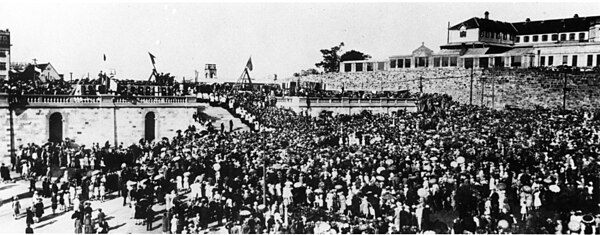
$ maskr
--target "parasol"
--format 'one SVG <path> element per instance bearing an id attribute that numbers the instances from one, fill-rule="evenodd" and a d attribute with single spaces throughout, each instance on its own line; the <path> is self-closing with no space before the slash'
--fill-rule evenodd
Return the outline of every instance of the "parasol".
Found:
<path id="1" fill-rule="evenodd" d="M 323 190 L 319 188 L 314 191 L 314 192 L 318 194 L 323 193 Z"/>
<path id="2" fill-rule="evenodd" d="M 465 158 L 461 156 L 462 157 L 458 157 L 456 160 L 456 161 L 458 164 L 462 164 L 465 163 Z"/>
<path id="3" fill-rule="evenodd" d="M 267 207 L 263 204 L 259 205 L 258 206 L 258 210 L 262 210 L 261 211 L 265 209 Z"/>
<path id="4" fill-rule="evenodd" d="M 240 212 L 240 216 L 247 216 L 251 215 L 251 212 L 247 210 L 243 210 Z"/>
<path id="5" fill-rule="evenodd" d="M 298 182 L 296 182 L 296 184 L 295 182 L 293 186 L 296 188 L 298 188 L 302 187 L 302 183 Z"/>
<path id="6" fill-rule="evenodd" d="M 154 178 L 154 180 L 159 180 L 163 178 L 163 175 L 156 175 Z"/>
<path id="7" fill-rule="evenodd" d="M 459 164 L 455 161 L 452 161 L 450 164 L 450 165 L 452 168 L 456 168 L 458 165 Z"/>
<path id="8" fill-rule="evenodd" d="M 380 181 L 385 181 L 385 177 L 384 177 L 380 175 L 375 178 Z"/>
<path id="9" fill-rule="evenodd" d="M 177 157 L 175 157 L 171 160 L 174 161 L 179 161 L 181 159 L 178 155 Z"/>
<path id="10" fill-rule="evenodd" d="M 215 163 L 213 166 L 213 168 L 215 171 L 219 171 L 221 168 L 220 164 L 219 163 Z"/>
<path id="11" fill-rule="evenodd" d="M 341 185 L 335 185 L 335 187 L 338 191 L 339 190 L 343 189 L 343 186 Z"/>
<path id="12" fill-rule="evenodd" d="M 392 165 L 394 162 L 392 159 L 388 159 L 384 162 L 388 165 Z"/>
<path id="13" fill-rule="evenodd" d="M 552 183 L 552 179 L 551 178 L 547 178 L 542 181 L 547 184 L 551 184 Z"/>
<path id="14" fill-rule="evenodd" d="M 588 214 L 582 217 L 582 222 L 585 223 L 590 223 L 594 222 L 594 217 L 590 214 Z"/>
<path id="15" fill-rule="evenodd" d="M 502 221 L 501 219 L 498 223 L 498 227 L 501 229 L 507 229 L 509 226 L 509 224 L 507 220 L 502 219 Z"/>
<path id="16" fill-rule="evenodd" d="M 386 169 L 383 167 L 378 167 L 376 170 L 377 173 L 380 174 L 382 174 L 380 173 Z"/>
<path id="17" fill-rule="evenodd" d="M 417 191 L 417 193 L 420 197 L 424 198 L 428 196 L 428 192 L 427 190 L 423 188 L 419 188 Z"/>
<path id="18" fill-rule="evenodd" d="M 284 167 L 280 164 L 276 163 L 277 164 L 273 164 L 271 167 L 272 169 L 279 170 L 283 168 Z"/>
<path id="19" fill-rule="evenodd" d="M 290 186 L 294 184 L 293 183 L 289 181 L 286 181 L 285 184 L 286 186 Z"/>
<path id="20" fill-rule="evenodd" d="M 190 172 L 186 172 L 182 175 L 185 177 L 188 177 L 192 174 Z"/>
<path id="21" fill-rule="evenodd" d="M 568 223 L 568 227 L 570 231 L 575 232 L 579 231 L 581 228 L 581 224 L 575 221 L 572 221 Z"/>
<path id="22" fill-rule="evenodd" d="M 434 156 L 435 157 L 431 157 L 430 159 L 433 163 L 434 162 L 438 160 L 438 158 Z"/>
<path id="23" fill-rule="evenodd" d="M 92 173 L 92 175 L 96 175 L 102 172 L 99 170 L 94 170 Z"/>
<path id="24" fill-rule="evenodd" d="M 555 193 L 561 192 L 560 191 L 560 187 L 557 185 L 551 185 L 550 187 L 549 185 L 549 190 Z"/>

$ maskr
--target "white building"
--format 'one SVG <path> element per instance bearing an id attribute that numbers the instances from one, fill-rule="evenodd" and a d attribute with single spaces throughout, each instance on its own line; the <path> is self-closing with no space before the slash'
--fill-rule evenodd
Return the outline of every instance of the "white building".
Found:
<path id="1" fill-rule="evenodd" d="M 0 80 L 7 80 L 9 76 L 10 62 L 10 55 L 11 57 L 10 48 L 11 47 L 10 40 L 10 33 L 8 29 L 4 30 L 0 30 Z"/>

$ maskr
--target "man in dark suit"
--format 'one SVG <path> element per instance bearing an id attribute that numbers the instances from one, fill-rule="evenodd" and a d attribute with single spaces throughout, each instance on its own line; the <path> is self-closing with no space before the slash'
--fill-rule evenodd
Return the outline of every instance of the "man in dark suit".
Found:
<path id="1" fill-rule="evenodd" d="M 152 229 L 152 225 L 154 218 L 154 211 L 152 209 L 152 205 L 148 205 L 146 211 L 146 231 L 151 231 Z"/>

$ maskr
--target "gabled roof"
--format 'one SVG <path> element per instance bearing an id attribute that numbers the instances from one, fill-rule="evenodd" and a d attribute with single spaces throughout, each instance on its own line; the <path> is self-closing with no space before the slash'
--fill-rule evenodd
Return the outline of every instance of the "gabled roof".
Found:
<path id="1" fill-rule="evenodd" d="M 430 49 L 423 44 L 425 43 L 422 43 L 422 45 L 413 51 L 412 54 L 413 55 L 419 54 L 420 55 L 425 55 L 429 56 L 429 55 L 433 54 L 433 50 Z"/>
<path id="2" fill-rule="evenodd" d="M 589 17 L 579 17 L 559 19 L 543 20 L 539 21 L 519 22 L 513 24 L 517 29 L 519 34 L 523 35 L 526 34 L 536 34 L 551 33 L 568 32 L 589 31 L 590 24 L 600 20 L 600 16 L 593 16 Z"/>
<path id="3" fill-rule="evenodd" d="M 510 23 L 498 21 L 475 17 L 472 18 L 449 28 L 451 30 L 459 30 L 463 25 L 467 29 L 478 28 L 484 31 L 496 32 L 511 33 L 516 33 L 517 29 Z"/>

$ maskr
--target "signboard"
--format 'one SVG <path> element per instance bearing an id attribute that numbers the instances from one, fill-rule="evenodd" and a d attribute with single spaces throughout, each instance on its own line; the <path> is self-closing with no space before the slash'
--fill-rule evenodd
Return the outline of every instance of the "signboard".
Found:
<path id="1" fill-rule="evenodd" d="M 216 78 L 217 78 L 217 71 L 216 64 L 206 64 L 205 67 L 205 78 L 209 79 Z"/>
<path id="2" fill-rule="evenodd" d="M 7 32 L 6 34 L 0 31 L 0 47 L 9 48 L 10 46 L 10 36 Z"/>

